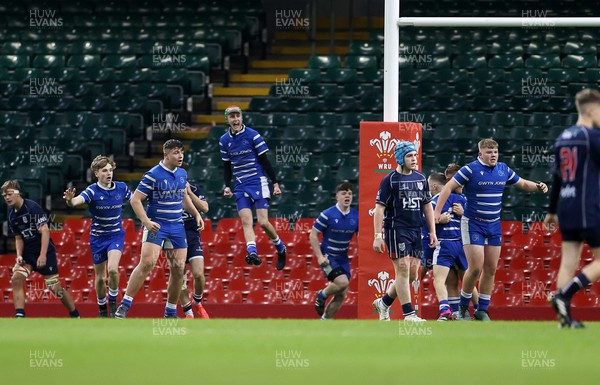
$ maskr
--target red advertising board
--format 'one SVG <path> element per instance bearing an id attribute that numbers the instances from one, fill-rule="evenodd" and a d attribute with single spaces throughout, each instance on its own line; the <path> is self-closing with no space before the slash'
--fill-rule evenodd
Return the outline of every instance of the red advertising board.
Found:
<path id="1" fill-rule="evenodd" d="M 372 247 L 374 236 L 373 215 L 376 196 L 381 180 L 398 166 L 394 156 L 395 147 L 398 140 L 407 140 L 413 142 L 418 152 L 418 165 L 420 171 L 422 166 L 421 159 L 422 127 L 420 123 L 361 122 L 360 127 L 359 187 L 359 218 L 360 228 L 358 241 L 359 261 L 358 284 L 358 318 L 365 319 L 377 319 L 377 315 L 372 306 L 373 299 L 383 296 L 389 286 L 393 284 L 394 276 L 393 266 L 386 254 L 379 254 L 374 252 Z M 392 312 L 397 307 L 393 305 L 390 313 L 391 319 L 398 319 L 401 312 Z"/>

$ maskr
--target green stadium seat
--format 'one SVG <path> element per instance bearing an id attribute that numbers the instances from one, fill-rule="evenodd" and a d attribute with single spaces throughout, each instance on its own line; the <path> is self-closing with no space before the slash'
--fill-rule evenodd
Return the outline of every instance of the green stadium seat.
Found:
<path id="1" fill-rule="evenodd" d="M 43 194 L 44 189 L 41 183 L 34 181 L 28 180 L 20 182 L 21 187 L 23 191 L 22 195 L 29 199 L 33 200 L 42 205 L 42 201 L 44 198 L 44 192 Z"/>
<path id="2" fill-rule="evenodd" d="M 452 63 L 452 68 L 459 69 L 469 69 L 482 68 L 487 66 L 485 56 L 461 55 L 457 55 L 454 59 Z"/>
<path id="3" fill-rule="evenodd" d="M 567 68 L 597 68 L 598 64 L 597 60 L 596 55 L 568 55 L 562 59 L 562 67 Z"/>
<path id="4" fill-rule="evenodd" d="M 538 112 L 533 112 L 530 117 L 528 123 L 529 126 L 540 127 L 553 126 L 557 126 L 561 124 L 561 119 L 560 114 L 556 113 Z"/>
<path id="5" fill-rule="evenodd" d="M 298 125 L 305 125 L 305 121 L 306 115 L 304 114 L 287 113 L 281 113 L 275 112 L 271 114 L 272 119 L 271 124 L 276 127 L 282 127 Z"/>
<path id="6" fill-rule="evenodd" d="M 71 55 L 67 61 L 67 67 L 73 67 L 82 69 L 86 69 L 96 67 L 100 67 L 101 65 L 100 55 L 79 54 L 75 55 Z"/>
<path id="7" fill-rule="evenodd" d="M 167 85 L 159 83 L 142 83 L 137 87 L 137 91 L 133 93 L 138 95 L 142 95 L 147 97 L 150 99 L 159 99 L 161 100 L 165 98 L 167 94 Z"/>
<path id="8" fill-rule="evenodd" d="M 0 52 L 7 54 L 11 54 L 15 55 L 22 54 L 31 54 L 35 53 L 36 47 L 32 44 L 27 43 L 29 42 L 13 41 L 5 41 L 0 44 Z"/>
<path id="9" fill-rule="evenodd" d="M 347 68 L 361 69 L 372 68 L 379 68 L 377 56 L 360 56 L 350 55 L 346 57 L 344 63 L 344 67 Z"/>
<path id="10" fill-rule="evenodd" d="M 319 69 L 313 69 L 305 68 L 307 69 L 299 68 L 296 69 L 291 69 L 289 72 L 289 79 L 299 79 L 302 84 L 307 83 L 309 84 L 314 83 L 319 83 L 321 74 Z"/>
<path id="11" fill-rule="evenodd" d="M 310 111 L 316 111 L 320 110 L 320 103 L 319 98 L 315 97 L 303 97 L 301 98 L 289 98 L 284 106 L 285 110 L 292 112 L 300 112 L 302 113 Z"/>
<path id="12" fill-rule="evenodd" d="M 253 97 L 250 103 L 249 108 L 250 111 L 261 112 L 282 111 L 284 103 L 281 98 L 275 97 Z"/>
<path id="13" fill-rule="evenodd" d="M 356 41 L 354 41 L 350 44 L 348 54 L 351 55 L 365 55 L 379 57 L 383 54 L 381 45 L 379 43 Z"/>
<path id="14" fill-rule="evenodd" d="M 11 95 L 7 101 L 7 105 L 8 109 L 14 110 L 23 111 L 33 110 L 37 108 L 38 97 L 31 96 Z"/>
<path id="15" fill-rule="evenodd" d="M 560 57 L 558 55 L 554 55 L 548 54 L 550 55 L 532 55 L 527 59 L 525 63 L 525 67 L 530 68 L 544 68 L 544 69 L 561 67 L 560 61 Z"/>
<path id="16" fill-rule="evenodd" d="M 548 167 L 536 167 L 531 170 L 528 177 L 529 180 L 537 181 L 541 181 L 547 183 L 551 183 L 553 179 L 552 170 Z"/>
<path id="17" fill-rule="evenodd" d="M 80 40 L 76 40 L 69 43 L 69 48 L 68 52 L 72 54 L 98 54 L 102 53 L 102 47 L 99 41 Z"/>
<path id="18" fill-rule="evenodd" d="M 340 119 L 338 115 L 328 113 L 314 112 L 310 112 L 306 114 L 306 118 L 307 116 L 306 122 L 308 125 L 320 127 L 331 126 L 336 126 L 340 123 Z"/>
<path id="19" fill-rule="evenodd" d="M 185 62 L 181 64 L 191 70 L 204 72 L 205 74 L 209 74 L 211 67 L 210 62 L 208 56 L 204 55 L 186 55 Z"/>
<path id="20" fill-rule="evenodd" d="M 336 179 L 340 182 L 357 182 L 359 173 L 358 172 L 358 165 L 345 165 L 338 168 L 336 175 Z"/>
<path id="21" fill-rule="evenodd" d="M 600 82 L 600 68 L 586 68 L 581 80 L 584 81 L 591 83 L 598 82 Z"/>
<path id="22" fill-rule="evenodd" d="M 560 125 L 558 126 L 553 126 L 549 128 L 547 137 L 551 139 L 554 139 L 558 137 L 566 128 L 564 125 Z"/>
<path id="23" fill-rule="evenodd" d="M 522 126 L 524 123 L 524 118 L 522 112 L 507 112 L 496 111 L 492 115 L 490 124 L 498 126 Z"/>
<path id="24" fill-rule="evenodd" d="M 562 54 L 567 55 L 589 55 L 593 54 L 594 56 L 597 52 L 597 48 L 596 45 L 589 42 L 577 41 L 567 41 L 562 47 Z"/>
<path id="25" fill-rule="evenodd" d="M 556 54 L 560 54 L 560 45 L 555 42 L 537 41 L 532 41 L 527 45 L 526 52 L 529 55 L 541 55 Z"/>
<path id="26" fill-rule="evenodd" d="M 460 69 L 452 68 L 454 69 L 446 68 L 441 68 L 436 71 L 434 79 L 430 79 L 432 80 L 440 82 L 456 83 L 469 81 L 469 72 L 465 69 Z M 428 74 L 432 71 L 426 70 Z"/>
<path id="27" fill-rule="evenodd" d="M 490 58 L 488 62 L 488 68 L 499 68 L 506 69 L 519 68 L 524 66 L 524 64 L 522 56 L 519 56 L 502 54 L 500 55 L 496 55 Z"/>
<path id="28" fill-rule="evenodd" d="M 352 111 L 356 110 L 357 104 L 356 100 L 352 97 L 330 97 L 323 100 L 321 107 L 322 111 L 337 112 L 341 112 Z"/>
<path id="29" fill-rule="evenodd" d="M 60 55 L 36 55 L 33 60 L 32 64 L 34 68 L 41 68 L 45 69 L 54 68 L 63 68 L 65 65 L 65 61 L 64 56 Z"/>
<path id="30" fill-rule="evenodd" d="M 381 69 L 368 68 L 363 71 L 357 75 L 357 81 L 362 82 L 377 84 L 383 84 L 383 70 Z M 425 70 L 426 74 L 430 72 Z"/>
<path id="31" fill-rule="evenodd" d="M 251 127 L 258 126 L 266 126 L 270 125 L 270 121 L 269 116 L 268 114 L 264 114 L 257 112 L 253 112 L 249 111 L 251 112 L 245 112 L 243 118 L 243 123 Z"/>
<path id="32" fill-rule="evenodd" d="M 29 55 L 0 55 L 0 67 L 11 69 L 20 68 L 28 68 L 30 63 Z"/>
<path id="33" fill-rule="evenodd" d="M 130 95 L 124 94 L 117 98 L 112 108 L 118 111 L 139 112 L 146 111 L 148 103 L 148 98 L 144 96 L 134 95 Z"/>
<path id="34" fill-rule="evenodd" d="M 473 74 L 474 79 L 480 82 L 492 83 L 504 81 L 505 74 L 502 69 L 494 68 L 476 68 Z"/>
<path id="35" fill-rule="evenodd" d="M 461 54 L 467 56 L 485 55 L 487 51 L 487 47 L 486 44 L 478 41 L 474 41 L 469 39 L 462 39 L 457 42 L 455 49 L 455 52 L 460 55 Z"/>
<path id="36" fill-rule="evenodd" d="M 119 155 L 124 155 L 126 151 L 126 146 L 127 142 L 125 130 L 120 128 L 110 128 L 108 131 L 108 135 L 105 140 L 106 147 L 110 154 Z"/>
<path id="37" fill-rule="evenodd" d="M 20 93 L 23 87 L 22 87 L 21 83 L 11 82 L 4 82 L 0 83 L 0 96 L 2 96 L 6 97 Z"/>
<path id="38" fill-rule="evenodd" d="M 163 83 L 172 83 L 185 82 L 188 77 L 188 71 L 184 68 L 160 68 L 157 72 L 153 81 Z"/>
<path id="39" fill-rule="evenodd" d="M 116 80 L 115 68 L 102 68 L 93 66 L 95 67 L 90 67 L 85 69 L 80 72 L 81 80 L 83 81 L 99 83 L 112 82 Z"/>
<path id="40" fill-rule="evenodd" d="M 106 55 L 102 61 L 102 67 L 115 68 L 119 69 L 122 68 L 137 68 L 137 59 L 135 54 L 127 55 L 116 55 L 112 54 L 110 55 Z"/>
<path id="41" fill-rule="evenodd" d="M 507 80 L 511 82 L 518 83 L 520 84 L 524 79 L 531 78 L 539 79 L 544 78 L 544 74 L 541 69 L 533 68 L 514 68 L 510 73 L 510 75 Z"/>
<path id="42" fill-rule="evenodd" d="M 439 96 L 435 98 L 433 105 L 441 110 L 446 111 L 454 111 L 461 110 L 465 105 L 467 101 L 463 98 L 458 98 L 454 96 Z"/>
<path id="43" fill-rule="evenodd" d="M 557 83 L 571 83 L 579 81 L 579 73 L 578 69 L 574 68 L 552 68 L 548 70 L 548 74 L 547 76 L 548 82 Z"/>
<path id="44" fill-rule="evenodd" d="M 531 96 L 533 97 L 523 96 L 513 96 L 510 101 L 510 109 L 512 110 L 527 111 L 531 111 L 538 110 L 542 103 L 542 101 L 539 97 Z"/>
<path id="45" fill-rule="evenodd" d="M 512 41 L 503 40 L 493 41 L 489 47 L 488 54 L 499 55 L 522 56 L 524 52 L 524 48 L 520 43 L 516 43 Z"/>
<path id="46" fill-rule="evenodd" d="M 477 110 L 492 111 L 504 110 L 507 106 L 507 102 L 506 102 L 504 97 L 476 96 L 473 100 L 473 109 Z"/>
<path id="47" fill-rule="evenodd" d="M 322 74 L 321 81 L 329 83 L 335 83 L 339 84 L 355 82 L 357 81 L 357 73 L 355 69 L 349 68 L 329 68 L 323 76 Z"/>
<path id="48" fill-rule="evenodd" d="M 486 94 L 493 96 L 509 98 L 513 96 L 522 94 L 522 83 L 506 83 L 494 83 L 490 86 L 486 88 Z"/>
<path id="49" fill-rule="evenodd" d="M 377 93 L 381 95 L 383 94 L 382 88 L 380 87 L 362 83 L 346 83 L 343 88 L 343 94 L 346 96 L 352 96 L 358 98 L 362 98 L 362 97 L 371 93 Z"/>
<path id="50" fill-rule="evenodd" d="M 151 81 L 152 77 L 152 73 L 150 69 L 146 68 L 123 68 L 119 73 L 116 78 L 120 82 L 142 83 L 146 82 Z"/>
<path id="51" fill-rule="evenodd" d="M 335 55 L 323 56 L 315 56 L 310 57 L 308 61 L 308 68 L 324 70 L 331 69 L 336 69 L 340 67 L 340 61 L 339 57 Z"/>
<path id="52" fill-rule="evenodd" d="M 546 111 L 555 112 L 570 112 L 575 111 L 575 106 L 573 98 L 569 97 L 551 96 L 545 103 L 544 108 Z"/>
<path id="53" fill-rule="evenodd" d="M 453 140 L 458 139 L 462 137 L 466 137 L 466 129 L 464 126 L 448 125 L 439 125 L 433 132 L 434 142 L 441 142 L 449 140 Z"/>
<path id="54" fill-rule="evenodd" d="M 456 84 L 454 89 L 454 93 L 459 96 L 466 97 L 471 97 L 482 93 L 484 89 L 484 84 L 477 82 L 461 82 Z"/>
<path id="55" fill-rule="evenodd" d="M 54 78 L 61 84 L 65 83 L 78 82 L 80 81 L 80 75 L 78 69 L 65 67 L 66 68 L 50 68 L 48 71 L 48 77 Z"/>

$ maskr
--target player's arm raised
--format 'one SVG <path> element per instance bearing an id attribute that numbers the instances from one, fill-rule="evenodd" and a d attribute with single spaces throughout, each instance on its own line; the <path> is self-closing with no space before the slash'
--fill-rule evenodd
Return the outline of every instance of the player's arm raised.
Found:
<path id="1" fill-rule="evenodd" d="M 531 192 L 540 192 L 545 193 L 549 190 L 546 184 L 542 182 L 535 182 L 521 178 L 520 179 L 515 185 L 518 188 L 524 191 Z"/>
<path id="2" fill-rule="evenodd" d="M 143 225 L 147 230 L 152 232 L 156 232 L 160 229 L 160 225 L 156 222 L 152 222 L 148 217 L 145 211 L 142 202 L 148 197 L 142 193 L 138 190 L 135 190 L 130 200 L 130 204 L 134 212 Z"/>
<path id="3" fill-rule="evenodd" d="M 84 198 L 81 194 L 75 197 L 76 188 L 71 188 L 66 190 L 65 191 L 63 195 L 63 199 L 65 199 L 66 203 L 69 207 L 76 207 L 86 202 Z"/>

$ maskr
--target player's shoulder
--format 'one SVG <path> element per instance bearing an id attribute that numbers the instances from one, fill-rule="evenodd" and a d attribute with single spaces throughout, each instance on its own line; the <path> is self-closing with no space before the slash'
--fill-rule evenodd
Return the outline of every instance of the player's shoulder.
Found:
<path id="1" fill-rule="evenodd" d="M 334 215 L 339 212 L 339 211 L 335 205 L 334 205 L 332 206 L 331 206 L 322 211 L 321 214 L 326 217 L 330 217 L 333 215 Z"/>
<path id="2" fill-rule="evenodd" d="M 259 134 L 259 132 L 251 127 L 247 126 L 244 126 L 245 132 L 248 135 L 254 136 L 258 134 Z"/>
<path id="3" fill-rule="evenodd" d="M 29 199 L 25 198 L 27 199 L 24 199 L 24 206 L 29 210 L 42 210 L 41 207 L 36 201 Z"/>
<path id="4" fill-rule="evenodd" d="M 231 136 L 228 130 L 227 130 L 223 133 L 224 134 L 220 136 L 219 141 L 220 143 L 224 143 L 230 140 Z"/>
<path id="5" fill-rule="evenodd" d="M 115 189 L 124 191 L 129 189 L 129 187 L 125 182 L 117 181 L 113 183 L 115 183 Z"/>
<path id="6" fill-rule="evenodd" d="M 426 180 L 427 179 L 426 175 L 422 172 L 415 170 L 413 172 L 413 178 L 416 180 L 422 179 Z"/>

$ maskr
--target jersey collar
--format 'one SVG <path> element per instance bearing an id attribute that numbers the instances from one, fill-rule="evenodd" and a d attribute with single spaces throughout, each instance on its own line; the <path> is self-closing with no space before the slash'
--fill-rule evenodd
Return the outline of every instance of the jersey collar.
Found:
<path id="1" fill-rule="evenodd" d="M 239 135 L 245 132 L 246 125 L 242 124 L 242 128 L 237 134 L 233 135 L 231 131 L 231 127 L 228 131 L 229 136 L 232 138 L 235 136 Z"/>
<path id="2" fill-rule="evenodd" d="M 98 181 L 97 183 L 96 183 L 98 187 L 102 189 L 107 191 L 114 190 L 116 188 L 116 184 L 113 182 L 111 182 L 112 187 L 106 188 L 102 186 Z"/>
<path id="3" fill-rule="evenodd" d="M 480 164 L 489 168 L 493 168 L 494 166 L 489 165 L 483 162 L 479 156 L 477 159 Z"/>
<path id="4" fill-rule="evenodd" d="M 173 170 L 168 169 L 163 163 L 162 159 L 159 163 L 160 166 L 165 170 L 173 174 L 177 171 L 178 167 L 174 167 L 176 168 Z"/>
<path id="5" fill-rule="evenodd" d="M 347 212 L 342 211 L 342 210 L 338 203 L 335 204 L 337 205 L 335 205 L 338 210 L 341 214 L 345 216 L 346 215 L 350 213 L 350 207 Z"/>

